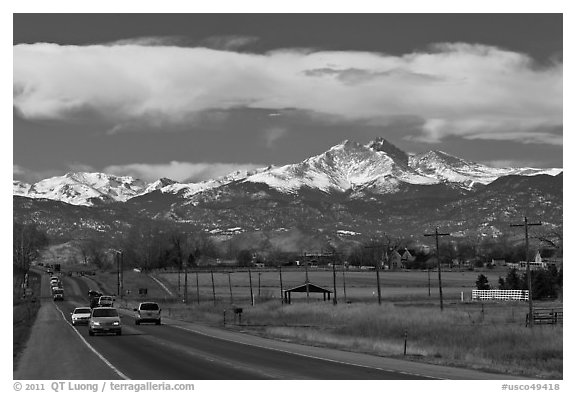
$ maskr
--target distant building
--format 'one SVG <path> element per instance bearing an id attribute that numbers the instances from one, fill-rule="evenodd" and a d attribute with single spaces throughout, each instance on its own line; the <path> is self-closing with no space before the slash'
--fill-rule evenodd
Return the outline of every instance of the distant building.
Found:
<path id="1" fill-rule="evenodd" d="M 303 264 L 310 266 L 325 266 L 333 263 L 335 259 L 335 255 L 332 253 L 325 253 L 321 252 L 317 253 L 309 253 L 305 252 L 302 257 L 303 261 Z"/>
<path id="2" fill-rule="evenodd" d="M 530 261 L 530 266 L 531 270 L 541 269 L 545 269 L 548 268 L 549 264 L 548 262 L 543 261 L 539 251 L 538 251 L 535 256 L 534 261 Z M 510 268 L 515 268 L 520 270 L 524 270 L 527 266 L 527 262 L 525 261 L 520 261 L 516 263 L 506 263 L 506 265 Z"/>
<path id="3" fill-rule="evenodd" d="M 395 269 L 403 267 L 402 262 L 402 257 L 398 251 L 397 250 L 393 250 L 390 254 L 388 258 L 390 269 Z"/>
<path id="4" fill-rule="evenodd" d="M 401 264 L 403 268 L 406 267 L 407 264 L 413 262 L 416 258 L 407 250 L 409 249 L 405 249 L 405 250 L 401 257 Z"/>

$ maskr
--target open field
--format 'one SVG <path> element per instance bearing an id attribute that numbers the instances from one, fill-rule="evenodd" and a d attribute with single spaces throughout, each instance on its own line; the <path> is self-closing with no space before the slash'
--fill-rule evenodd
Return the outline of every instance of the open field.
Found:
<path id="1" fill-rule="evenodd" d="M 239 271 L 193 271 L 188 273 L 188 304 L 183 304 L 180 298 L 170 296 L 149 276 L 134 272 L 124 272 L 124 288 L 131 290 L 118 304 L 129 309 L 141 299 L 154 300 L 162 303 L 163 313 L 166 317 L 223 326 L 226 310 L 226 327 L 278 339 L 375 354 L 388 357 L 408 358 L 417 361 L 502 372 L 534 378 L 562 379 L 563 351 L 562 326 L 543 325 L 530 329 L 525 327 L 526 302 L 470 302 L 470 296 L 479 272 L 443 272 L 444 311 L 440 312 L 438 296 L 437 272 L 431 272 L 431 294 L 428 296 L 428 273 L 424 271 L 381 272 L 382 305 L 377 305 L 375 271 L 345 271 L 347 303 L 344 299 L 344 283 L 341 270 L 337 275 L 338 305 L 322 300 L 321 294 L 311 294 L 308 302 L 305 294 L 293 294 L 291 306 L 280 303 L 279 272 L 269 270 L 251 271 L 255 306 L 250 303 L 250 278 L 247 270 Z M 283 289 L 302 284 L 305 279 L 304 269 L 282 269 Z M 309 270 L 308 275 L 311 282 L 332 290 L 333 271 Z M 94 278 L 110 293 L 115 293 L 118 278 L 113 272 L 97 274 Z M 155 274 L 174 294 L 178 294 L 178 272 L 159 272 Z M 506 271 L 481 271 L 493 286 Z M 535 307 L 562 307 L 562 301 L 535 302 Z M 232 310 L 233 306 L 243 308 L 241 323 Z M 148 288 L 147 297 L 138 296 L 137 288 Z M 184 274 L 180 274 L 180 294 L 184 292 Z M 405 333 L 407 338 L 407 356 L 403 354 Z M 214 278 L 215 301 L 212 290 L 212 274 Z M 460 300 L 463 291 L 464 303 Z"/>
<path id="2" fill-rule="evenodd" d="M 436 271 L 430 271 L 430 297 L 428 287 L 428 271 L 380 271 L 381 299 L 397 301 L 416 300 L 429 301 L 438 299 L 438 276 Z M 338 301 L 377 301 L 377 283 L 375 271 L 336 271 L 336 286 Z M 234 302 L 250 302 L 250 278 L 248 270 L 223 271 L 218 270 L 213 273 L 216 299 L 230 299 L 230 282 L 232 287 L 232 295 Z M 472 289 L 475 289 L 475 282 L 480 272 L 462 271 L 447 271 L 442 273 L 443 298 L 447 301 L 460 301 L 463 291 L 466 300 L 470 298 Z M 257 298 L 259 292 L 261 298 L 280 298 L 280 273 L 276 270 L 251 270 L 252 294 Z M 306 279 L 305 268 L 282 269 L 282 288 L 287 289 L 303 284 Z M 308 277 L 310 282 L 333 291 L 333 272 L 329 270 L 308 269 Z M 199 292 L 201 301 L 213 299 L 211 271 L 198 271 Z M 159 278 L 178 292 L 178 272 L 158 273 Z M 196 270 L 188 273 L 188 298 L 195 300 L 198 292 L 196 285 Z M 482 271 L 491 284 L 497 286 L 498 276 L 506 276 L 506 271 Z M 306 298 L 306 294 L 293 293 L 292 301 L 302 300 Z M 180 292 L 184 293 L 184 273 L 180 273 Z M 311 294 L 312 298 L 318 298 L 319 294 Z"/>

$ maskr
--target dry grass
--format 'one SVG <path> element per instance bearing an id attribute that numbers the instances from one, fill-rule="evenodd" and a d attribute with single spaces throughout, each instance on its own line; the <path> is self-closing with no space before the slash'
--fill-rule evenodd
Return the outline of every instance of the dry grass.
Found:
<path id="1" fill-rule="evenodd" d="M 525 328 L 522 322 L 512 323 L 505 322 L 508 309 L 491 308 L 492 319 L 482 318 L 479 314 L 454 307 L 440 312 L 437 308 L 425 307 L 397 307 L 392 304 L 374 305 L 369 304 L 341 305 L 335 307 L 327 304 L 316 303 L 280 306 L 273 304 L 248 310 L 245 320 L 248 324 L 267 325 L 265 332 L 270 336 L 350 350 L 356 350 L 386 356 L 403 356 L 404 332 L 407 332 L 408 354 L 433 363 L 464 366 L 497 371 L 505 371 L 513 374 L 554 379 L 562 378 L 562 326 L 538 326 L 533 329 Z"/>
<path id="2" fill-rule="evenodd" d="M 524 324 L 527 307 L 525 303 L 468 303 L 460 301 L 460 292 L 470 293 L 479 272 L 445 272 L 445 309 L 440 313 L 436 292 L 429 297 L 427 287 L 427 272 L 401 272 L 387 274 L 383 282 L 383 302 L 380 306 L 373 295 L 374 277 L 370 272 L 355 272 L 346 277 L 347 293 L 354 303 L 344 304 L 342 288 L 338 288 L 340 301 L 337 306 L 314 299 L 307 303 L 304 298 L 295 298 L 292 305 L 280 305 L 277 272 L 263 272 L 261 276 L 260 298 L 257 297 L 257 273 L 252 273 L 253 292 L 256 298 L 256 306 L 250 306 L 250 290 L 247 272 L 233 272 L 232 276 L 233 304 L 243 307 L 242 329 L 270 337 L 310 344 L 393 357 L 403 357 L 404 333 L 407 332 L 407 344 L 408 358 L 437 364 L 452 365 L 547 379 L 562 379 L 563 353 L 562 326 L 537 326 L 529 330 Z M 228 273 L 222 272 L 214 273 L 216 292 L 216 303 L 213 299 L 210 272 L 200 272 L 198 276 L 201 303 L 197 304 L 195 272 L 189 275 L 189 305 L 184 305 L 176 299 L 169 299 L 158 286 L 158 301 L 163 302 L 163 314 L 173 318 L 222 326 L 224 309 L 231 312 Z M 143 274 L 125 275 L 126 286 L 157 285 Z M 330 288 L 331 272 L 314 272 L 310 280 Z M 167 272 L 159 277 L 173 289 L 177 287 L 177 274 Z M 300 270 L 282 274 L 288 282 L 300 283 Z M 561 307 L 561 303 L 536 303 L 537 307 Z M 226 314 L 228 324 L 232 323 L 232 312 Z M 492 278 L 497 278 L 500 273 L 493 271 Z M 114 276 L 108 284 L 116 284 Z"/>
<path id="3" fill-rule="evenodd" d="M 13 368 L 16 369 L 18 361 L 18 357 L 21 353 L 30 335 L 31 328 L 36 318 L 40 305 L 39 300 L 25 299 L 21 299 L 22 291 L 21 286 L 22 280 L 21 276 L 14 274 L 13 277 L 13 361 Z M 40 279 L 35 280 L 29 280 L 31 290 L 32 289 L 34 298 L 39 296 L 40 292 Z M 35 273 L 30 273 L 30 276 L 35 275 Z"/>

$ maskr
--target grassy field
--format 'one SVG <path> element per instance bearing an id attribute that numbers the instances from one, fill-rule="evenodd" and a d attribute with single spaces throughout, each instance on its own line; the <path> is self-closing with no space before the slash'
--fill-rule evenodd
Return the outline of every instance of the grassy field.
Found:
<path id="1" fill-rule="evenodd" d="M 380 271 L 381 298 L 392 301 L 430 301 L 438 298 L 438 272 L 430 271 L 430 296 L 428 288 L 428 271 Z M 336 276 L 336 288 L 338 301 L 362 302 L 377 301 L 377 286 L 376 273 L 372 271 L 337 271 Z M 230 299 L 230 283 L 232 287 L 232 298 L 234 302 L 250 302 L 250 277 L 247 270 L 233 271 L 217 271 L 213 273 L 216 298 L 224 300 Z M 447 271 L 442 273 L 443 298 L 447 301 L 460 301 L 463 292 L 465 297 L 469 300 L 479 272 L 461 271 Z M 280 273 L 274 270 L 255 270 L 251 272 L 252 292 L 256 298 L 280 298 Z M 196 272 L 189 272 L 188 277 L 188 295 L 195 299 L 199 291 L 201 300 L 213 300 L 212 283 L 212 274 L 208 271 L 199 271 L 198 276 L 198 290 L 196 286 Z M 287 289 L 303 284 L 307 278 L 304 268 L 282 270 L 282 288 Z M 319 270 L 309 269 L 308 274 L 308 281 L 333 291 L 333 273 L 329 270 Z M 178 288 L 178 272 L 158 273 L 159 278 L 177 292 Z M 489 270 L 481 273 L 488 277 L 490 283 L 496 287 L 499 276 L 505 276 L 506 272 Z M 292 301 L 304 300 L 307 294 L 293 294 Z M 180 277 L 180 292 L 183 293 L 184 273 Z"/>
<path id="2" fill-rule="evenodd" d="M 470 296 L 479 272 L 443 272 L 444 312 L 439 309 L 437 271 L 431 274 L 431 290 L 428 296 L 428 272 L 381 272 L 382 305 L 377 303 L 375 271 L 368 271 L 338 272 L 337 279 L 338 305 L 323 300 L 321 294 L 312 294 L 308 301 L 305 294 L 293 294 L 291 305 L 280 303 L 279 271 L 252 271 L 252 292 L 256 303 L 252 306 L 250 299 L 250 275 L 245 271 L 190 272 L 188 276 L 188 304 L 182 304 L 181 296 L 170 296 L 151 278 L 141 273 L 126 272 L 124 276 L 125 288 L 132 291 L 122 299 L 121 305 L 128 308 L 144 298 L 138 295 L 137 288 L 148 288 L 147 300 L 161 301 L 164 315 L 173 318 L 223 326 L 225 310 L 228 328 L 241 330 L 268 337 L 310 344 L 446 365 L 452 365 L 547 379 L 562 379 L 563 353 L 562 326 L 537 326 L 532 329 L 525 328 L 526 302 L 471 302 Z M 180 274 L 180 287 L 177 272 L 162 272 L 155 275 L 175 294 L 184 292 L 184 275 Z M 305 270 L 292 269 L 282 271 L 283 289 L 305 283 Z M 331 271 L 310 271 L 308 275 L 311 282 L 333 290 L 333 276 Z M 99 273 L 94 277 L 114 294 L 118 280 L 114 273 Z M 490 283 L 495 286 L 499 276 L 505 276 L 505 271 L 484 271 Z M 562 301 L 549 302 L 535 302 L 535 307 L 562 307 Z M 243 307 L 241 326 L 232 311 L 232 306 Z M 407 337 L 407 356 L 403 354 L 405 333 Z M 212 289 L 212 274 L 214 278 L 215 301 Z M 346 282 L 346 301 L 344 301 L 344 278 Z"/>

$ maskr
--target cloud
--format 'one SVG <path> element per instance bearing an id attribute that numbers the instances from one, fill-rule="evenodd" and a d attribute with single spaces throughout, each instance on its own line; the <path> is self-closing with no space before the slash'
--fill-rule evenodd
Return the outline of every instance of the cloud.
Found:
<path id="1" fill-rule="evenodd" d="M 264 137 L 266 145 L 269 148 L 273 147 L 276 142 L 285 135 L 287 134 L 288 130 L 288 129 L 284 127 L 280 127 L 276 126 L 277 127 L 271 127 L 265 130 L 264 133 Z"/>
<path id="2" fill-rule="evenodd" d="M 242 164 L 230 163 L 196 163 L 172 161 L 171 162 L 159 164 L 136 163 L 121 165 L 113 165 L 103 168 L 102 172 L 124 176 L 128 175 L 148 181 L 154 181 L 164 177 L 181 182 L 197 182 L 221 177 L 237 171 L 248 171 L 266 166 L 247 163 Z"/>
<path id="3" fill-rule="evenodd" d="M 498 168 L 522 168 L 526 167 L 537 168 L 545 168 L 549 167 L 549 163 L 544 161 L 534 160 L 524 160 L 520 159 L 516 160 L 512 159 L 508 159 L 504 160 L 497 160 L 479 161 L 483 164 L 491 167 Z"/>
<path id="4" fill-rule="evenodd" d="M 263 54 L 243 53 L 231 51 L 250 42 L 246 37 L 221 39 L 220 49 L 127 43 L 118 45 L 63 46 L 54 44 L 23 44 L 14 46 L 14 106 L 20 115 L 29 119 L 55 119 L 66 120 L 86 111 L 107 121 L 114 132 L 143 129 L 139 124 L 168 129 L 163 126 L 190 124 L 209 111 L 224 112 L 238 108 L 254 108 L 274 111 L 297 110 L 326 118 L 385 125 L 398 116 L 421 119 L 421 141 L 438 142 L 449 136 L 458 136 L 469 139 L 491 139 L 556 144 L 561 143 L 561 137 L 541 130 L 562 128 L 563 67 L 560 62 L 537 67 L 527 55 L 489 46 L 460 43 L 444 43 L 433 45 L 428 50 L 397 56 L 370 52 L 302 50 L 277 50 Z"/>
<path id="5" fill-rule="evenodd" d="M 214 36 L 206 38 L 200 41 L 200 46 L 205 46 L 209 48 L 229 51 L 233 50 L 237 50 L 257 42 L 259 38 L 255 36 L 231 35 L 222 35 L 218 36 Z"/>
<path id="6" fill-rule="evenodd" d="M 186 37 L 180 36 L 142 36 L 138 37 L 122 39 L 107 43 L 104 45 L 113 46 L 131 45 L 144 46 L 185 46 L 189 41 Z"/>
<path id="7" fill-rule="evenodd" d="M 32 170 L 16 164 L 13 164 L 13 179 L 25 182 L 30 184 L 35 183 L 41 180 L 52 177 L 62 175 L 61 171 L 48 169 L 40 170 Z"/>

